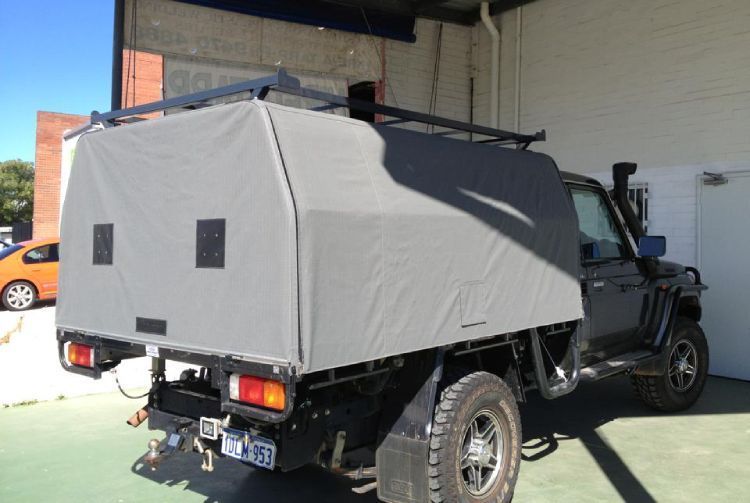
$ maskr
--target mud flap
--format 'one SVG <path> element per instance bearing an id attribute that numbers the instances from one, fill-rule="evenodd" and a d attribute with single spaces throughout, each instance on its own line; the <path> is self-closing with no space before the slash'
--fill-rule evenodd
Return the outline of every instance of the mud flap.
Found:
<path id="1" fill-rule="evenodd" d="M 388 399 L 390 405 L 384 412 L 379 434 L 380 440 L 376 453 L 377 477 L 377 493 L 380 500 L 391 503 L 427 502 L 429 492 L 427 471 L 428 465 L 429 445 L 433 413 L 438 385 L 442 377 L 443 361 L 443 353 L 441 349 L 406 361 L 400 377 L 401 381 L 395 394 Z"/>

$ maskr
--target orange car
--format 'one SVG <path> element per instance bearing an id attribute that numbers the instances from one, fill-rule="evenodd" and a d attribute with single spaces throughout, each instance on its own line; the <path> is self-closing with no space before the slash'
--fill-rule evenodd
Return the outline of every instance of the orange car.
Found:
<path id="1" fill-rule="evenodd" d="M 0 292 L 2 292 L 2 303 L 8 310 L 17 311 L 28 309 L 39 300 L 53 299 L 57 296 L 59 252 L 59 238 L 50 239 L 34 240 L 22 242 L 0 249 Z"/>

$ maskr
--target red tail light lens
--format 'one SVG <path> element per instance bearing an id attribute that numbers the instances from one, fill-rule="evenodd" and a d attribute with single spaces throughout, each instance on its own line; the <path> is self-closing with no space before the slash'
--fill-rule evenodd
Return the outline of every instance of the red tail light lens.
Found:
<path id="1" fill-rule="evenodd" d="M 231 374 L 229 385 L 230 399 L 277 410 L 284 410 L 285 406 L 285 387 L 283 383 L 276 381 L 247 375 Z"/>
<path id="2" fill-rule="evenodd" d="M 68 361 L 72 364 L 84 367 L 94 368 L 94 351 L 92 346 L 71 342 L 68 346 Z"/>

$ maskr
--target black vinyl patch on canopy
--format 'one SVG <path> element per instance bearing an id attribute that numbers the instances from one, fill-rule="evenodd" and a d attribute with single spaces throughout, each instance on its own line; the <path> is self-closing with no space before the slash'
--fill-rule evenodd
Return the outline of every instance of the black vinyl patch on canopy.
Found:
<path id="1" fill-rule="evenodd" d="M 113 261 L 113 236 L 114 224 L 111 223 L 107 224 L 94 224 L 93 229 L 93 265 L 112 265 Z"/>
<path id="2" fill-rule="evenodd" d="M 225 262 L 225 241 L 226 219 L 207 219 L 205 220 L 197 220 L 196 249 L 196 268 L 224 268 Z"/>
<path id="3" fill-rule="evenodd" d="M 136 317 L 136 332 L 149 334 L 166 336 L 167 330 L 167 320 L 138 317 Z"/>

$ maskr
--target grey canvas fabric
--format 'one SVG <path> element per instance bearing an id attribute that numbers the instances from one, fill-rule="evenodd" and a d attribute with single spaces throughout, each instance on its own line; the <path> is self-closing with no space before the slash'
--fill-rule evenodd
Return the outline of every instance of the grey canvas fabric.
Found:
<path id="1" fill-rule="evenodd" d="M 79 143 L 63 214 L 58 326 L 122 339 L 218 354 L 230 354 L 296 366 L 299 372 L 311 372 L 582 317 L 578 269 L 578 230 L 574 208 L 552 159 L 542 154 L 499 148 L 254 101 L 224 105 L 88 134 Z M 195 268 L 196 220 L 226 218 L 226 261 L 224 269 Z M 114 223 L 114 258 L 112 266 L 92 266 L 92 227 L 99 223 Z M 135 332 L 135 317 L 167 320 L 165 336 Z"/>
<path id="2" fill-rule="evenodd" d="M 292 204 L 266 112 L 255 105 L 244 104 L 219 106 L 87 134 L 79 140 L 63 211 L 61 241 L 60 291 L 57 312 L 57 325 L 123 339 L 209 353 L 240 355 L 283 364 L 298 363 L 296 297 L 295 225 Z M 197 219 L 226 219 L 225 268 L 196 268 Z M 92 265 L 93 225 L 114 223 L 113 265 Z M 166 336 L 135 332 L 137 317 L 167 321 Z"/>

